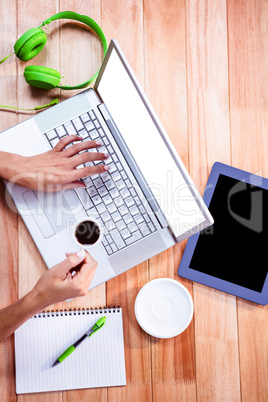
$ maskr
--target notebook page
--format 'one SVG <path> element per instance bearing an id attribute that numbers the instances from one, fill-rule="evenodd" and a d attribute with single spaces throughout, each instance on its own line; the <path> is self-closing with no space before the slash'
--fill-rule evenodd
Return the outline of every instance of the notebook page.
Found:
<path id="1" fill-rule="evenodd" d="M 22 325 L 15 333 L 16 393 L 28 393 L 98 387 L 126 385 L 122 314 L 122 310 L 117 308 L 106 310 L 86 310 L 85 314 L 78 315 L 78 312 L 63 312 L 61 316 L 54 313 L 42 314 L 32 318 Z M 106 316 L 106 323 L 102 328 L 90 337 L 86 338 L 73 353 L 66 358 L 63 362 L 52 368 L 53 363 L 67 348 L 81 337 L 101 316 Z"/>

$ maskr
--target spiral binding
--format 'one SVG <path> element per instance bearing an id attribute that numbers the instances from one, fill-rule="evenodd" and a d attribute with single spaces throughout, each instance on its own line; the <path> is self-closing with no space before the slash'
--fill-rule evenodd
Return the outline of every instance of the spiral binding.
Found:
<path id="1" fill-rule="evenodd" d="M 120 312 L 120 306 L 109 306 L 107 307 L 85 308 L 74 308 L 66 309 L 41 311 L 41 312 L 33 316 L 32 318 L 40 318 L 45 317 L 43 318 L 51 317 L 64 316 L 85 315 L 89 315 L 107 313 L 113 313 Z"/>

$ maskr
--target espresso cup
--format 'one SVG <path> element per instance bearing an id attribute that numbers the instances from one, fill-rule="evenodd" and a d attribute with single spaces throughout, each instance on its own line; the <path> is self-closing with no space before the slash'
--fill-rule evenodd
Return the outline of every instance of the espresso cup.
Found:
<path id="1" fill-rule="evenodd" d="M 99 244 L 102 240 L 103 232 L 102 228 L 95 218 L 84 218 L 75 223 L 72 230 L 73 238 L 76 244 L 81 247 L 86 248 L 90 248 L 94 247 Z"/>

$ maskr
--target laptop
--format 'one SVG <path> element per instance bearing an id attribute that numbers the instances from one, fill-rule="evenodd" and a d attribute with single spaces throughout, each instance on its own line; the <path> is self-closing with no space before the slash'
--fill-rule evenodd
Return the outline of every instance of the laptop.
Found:
<path id="1" fill-rule="evenodd" d="M 134 74 L 119 45 L 116 40 L 112 40 L 103 62 L 94 88 L 90 88 L 33 117 L 11 128 L 0 133 L 0 150 L 28 156 L 40 154 L 49 150 L 65 135 L 78 134 L 82 137 L 83 141 L 100 139 L 104 144 L 95 151 L 110 153 L 108 160 L 93 163 L 107 163 L 111 169 L 101 174 L 83 178 L 86 187 L 54 193 L 30 190 L 11 183 L 6 184 L 18 211 L 22 217 L 48 268 L 53 266 L 63 260 L 66 252 L 77 250 L 72 231 L 75 223 L 87 217 L 95 218 L 104 230 L 104 235 L 100 244 L 90 249 L 91 256 L 98 262 L 98 267 L 90 289 L 120 274 L 213 224 L 213 219 Z"/>

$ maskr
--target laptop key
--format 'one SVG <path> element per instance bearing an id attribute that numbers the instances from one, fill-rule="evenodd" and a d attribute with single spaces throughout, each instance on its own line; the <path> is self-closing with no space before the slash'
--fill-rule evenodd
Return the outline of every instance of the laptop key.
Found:
<path id="1" fill-rule="evenodd" d="M 119 211 L 121 215 L 124 215 L 128 213 L 129 212 L 127 207 L 125 205 L 121 205 L 123 206 L 119 207 Z"/>
<path id="2" fill-rule="evenodd" d="M 131 244 L 136 241 L 142 238 L 142 236 L 140 232 L 139 231 L 135 231 L 137 232 L 132 233 L 132 236 L 126 239 L 125 240 L 125 241 L 127 245 Z"/>
<path id="3" fill-rule="evenodd" d="M 117 170 L 116 165 L 113 163 L 112 163 L 109 165 L 110 167 L 109 171 L 110 173 L 111 174 Z"/>
<path id="4" fill-rule="evenodd" d="M 103 182 L 101 178 L 99 176 L 95 181 L 94 179 L 94 184 L 96 188 L 98 188 L 102 186 L 103 184 Z"/>
<path id="5" fill-rule="evenodd" d="M 65 128 L 67 131 L 69 135 L 76 135 L 77 133 L 72 123 L 71 122 L 67 122 L 66 124 L 65 122 Z"/>
<path id="6" fill-rule="evenodd" d="M 98 193 L 97 189 L 93 186 L 92 186 L 87 189 L 87 190 L 90 196 L 92 197 L 96 195 L 97 193 L 98 195 Z"/>
<path id="7" fill-rule="evenodd" d="M 156 230 L 152 222 L 149 222 L 148 225 L 150 228 L 153 233 L 155 230 Z"/>
<path id="8" fill-rule="evenodd" d="M 115 197 L 114 202 L 118 209 L 122 204 L 123 206 L 124 202 L 121 196 L 120 196 L 116 198 Z"/>
<path id="9" fill-rule="evenodd" d="M 105 235 L 102 240 L 102 242 L 104 246 L 108 246 L 108 243 L 105 237 Z"/>
<path id="10" fill-rule="evenodd" d="M 134 202 L 133 198 L 129 197 L 125 199 L 125 202 L 128 207 L 130 207 L 136 203 Z"/>
<path id="11" fill-rule="evenodd" d="M 108 181 L 111 177 L 109 173 L 110 172 L 104 172 L 100 174 L 101 177 L 103 181 L 104 182 Z"/>
<path id="12" fill-rule="evenodd" d="M 115 228 L 116 227 L 115 224 L 111 218 L 109 221 L 107 221 L 105 225 L 107 230 L 109 231 L 107 232 L 109 232 Z"/>
<path id="13" fill-rule="evenodd" d="M 115 244 L 113 243 L 111 243 L 110 246 L 112 248 L 113 252 L 116 252 L 118 250 Z"/>
<path id="14" fill-rule="evenodd" d="M 135 205 L 131 206 L 129 209 L 131 214 L 134 215 L 138 214 L 139 212 L 139 210 L 137 206 Z"/>
<path id="15" fill-rule="evenodd" d="M 131 233 L 133 233 L 138 230 L 138 227 L 134 221 L 132 222 L 127 225 L 129 230 L 130 230 Z"/>
<path id="16" fill-rule="evenodd" d="M 127 225 L 133 221 L 133 219 L 130 213 L 129 213 L 125 215 L 124 214 L 123 218 L 125 222 Z"/>
<path id="17" fill-rule="evenodd" d="M 116 225 L 117 227 L 120 232 L 120 234 L 122 230 L 126 228 L 126 224 L 125 223 L 122 219 L 118 221 L 117 220 Z"/>
<path id="18" fill-rule="evenodd" d="M 104 222 L 109 222 L 107 221 L 111 220 L 111 217 L 108 211 L 106 211 L 102 213 L 101 216 L 101 217 Z"/>
<path id="19" fill-rule="evenodd" d="M 106 250 L 109 256 L 110 255 L 112 254 L 112 250 L 110 246 L 108 245 L 109 246 L 105 247 Z"/>
<path id="20" fill-rule="evenodd" d="M 126 245 L 129 245 L 135 242 L 136 240 L 134 236 L 130 236 L 132 237 L 129 237 L 125 239 Z"/>
<path id="21" fill-rule="evenodd" d="M 108 194 L 108 192 L 106 188 L 104 187 L 106 186 L 100 186 L 102 187 L 98 188 L 99 195 L 102 197 Z"/>
<path id="22" fill-rule="evenodd" d="M 73 118 L 72 122 L 77 131 L 82 130 L 84 127 L 79 117 L 78 117 L 74 119 Z"/>
<path id="23" fill-rule="evenodd" d="M 84 122 L 82 123 L 85 123 L 90 120 L 90 118 L 87 112 L 85 113 L 84 114 L 80 116 L 82 121 Z"/>
<path id="24" fill-rule="evenodd" d="M 96 140 L 99 136 L 98 132 L 96 131 L 98 130 L 92 130 L 94 131 L 90 131 L 90 133 L 89 133 L 92 140 Z"/>
<path id="25" fill-rule="evenodd" d="M 110 235 L 112 238 L 114 242 L 118 248 L 119 249 L 123 249 L 121 248 L 125 247 L 125 243 L 118 230 L 119 229 L 112 229 L 114 230 L 110 231 Z"/>
<path id="26" fill-rule="evenodd" d="M 130 193 L 128 189 L 127 188 L 123 188 L 125 189 L 121 190 L 121 196 L 124 198 L 126 198 L 130 196 Z"/>
<path id="27" fill-rule="evenodd" d="M 107 209 L 109 212 L 111 214 L 116 211 L 117 211 L 117 209 L 114 203 L 113 202 L 107 205 Z"/>
<path id="28" fill-rule="evenodd" d="M 146 236 L 151 233 L 150 229 L 149 228 L 144 221 L 143 224 L 142 222 L 139 226 L 138 224 L 139 229 L 144 237 L 145 236 Z"/>
<path id="29" fill-rule="evenodd" d="M 103 201 L 105 204 L 106 205 L 107 205 L 112 202 L 112 199 L 108 193 L 107 195 L 103 197 Z"/>
<path id="30" fill-rule="evenodd" d="M 113 188 L 109 191 L 111 196 L 113 197 L 111 198 L 116 198 L 120 196 L 120 194 L 118 190 L 116 189 L 118 188 L 113 187 L 115 188 Z"/>
<path id="31" fill-rule="evenodd" d="M 115 212 L 111 215 L 113 220 L 114 220 L 114 222 L 120 221 L 121 220 L 121 216 L 119 212 L 117 211 Z"/>
<path id="32" fill-rule="evenodd" d="M 56 128 L 56 131 L 59 137 L 65 136 L 66 134 L 66 132 L 63 126 L 60 126 Z"/>
<path id="33" fill-rule="evenodd" d="M 95 127 L 92 121 L 87 121 L 89 122 L 85 123 L 85 127 L 88 132 L 94 129 L 95 129 Z"/>
<path id="34" fill-rule="evenodd" d="M 101 214 L 105 212 L 106 210 L 106 206 L 102 203 L 101 203 L 97 205 L 96 208 L 98 210 L 99 214 Z"/>
<path id="35" fill-rule="evenodd" d="M 96 205 L 97 205 L 102 202 L 102 199 L 98 194 L 96 195 L 93 197 L 92 196 L 92 200 L 95 206 Z"/>
<path id="36" fill-rule="evenodd" d="M 110 234 L 106 235 L 106 240 L 107 238 L 108 243 L 112 243 L 113 241 L 110 235 L 108 235 Z"/>
<path id="37" fill-rule="evenodd" d="M 107 188 L 109 191 L 113 189 L 114 187 L 115 189 L 115 185 L 114 183 L 111 179 L 107 181 L 106 180 L 105 184 Z M 119 196 L 119 193 L 118 194 Z"/>
<path id="38" fill-rule="evenodd" d="M 100 128 L 100 122 L 99 124 L 98 120 L 94 120 L 94 123 L 96 128 Z"/>
<path id="39" fill-rule="evenodd" d="M 82 129 L 79 133 L 80 136 L 84 139 L 88 137 L 88 132 L 84 129 Z"/>
<path id="40" fill-rule="evenodd" d="M 56 130 L 50 130 L 50 131 L 46 133 L 47 138 L 49 141 L 56 137 L 57 137 L 57 135 L 55 131 Z"/>
<path id="41" fill-rule="evenodd" d="M 94 110 L 91 110 L 88 112 L 92 120 L 94 120 L 96 117 L 94 112 L 92 111 Z"/>
<path id="42" fill-rule="evenodd" d="M 119 172 L 117 171 L 115 172 L 111 175 L 113 180 L 113 181 L 117 181 L 117 180 L 121 179 L 121 176 Z"/>
<path id="43" fill-rule="evenodd" d="M 126 186 L 123 180 L 120 180 L 116 182 L 116 187 L 117 185 L 118 190 L 121 190 L 125 188 Z"/>
<path id="44" fill-rule="evenodd" d="M 90 177 L 85 177 L 87 178 L 83 178 L 82 180 L 87 188 L 88 187 L 89 187 L 93 185 L 93 183 Z"/>
<path id="45" fill-rule="evenodd" d="M 58 137 L 55 138 L 50 141 L 51 147 L 52 145 L 53 149 L 60 140 Z"/>
<path id="46" fill-rule="evenodd" d="M 144 223 L 144 220 L 141 214 L 136 214 L 134 217 L 135 222 L 138 224 L 142 223 L 143 221 Z"/>
<path id="47" fill-rule="evenodd" d="M 122 230 L 121 233 L 123 239 L 125 239 L 131 236 L 131 235 L 130 231 L 126 228 Z"/>

